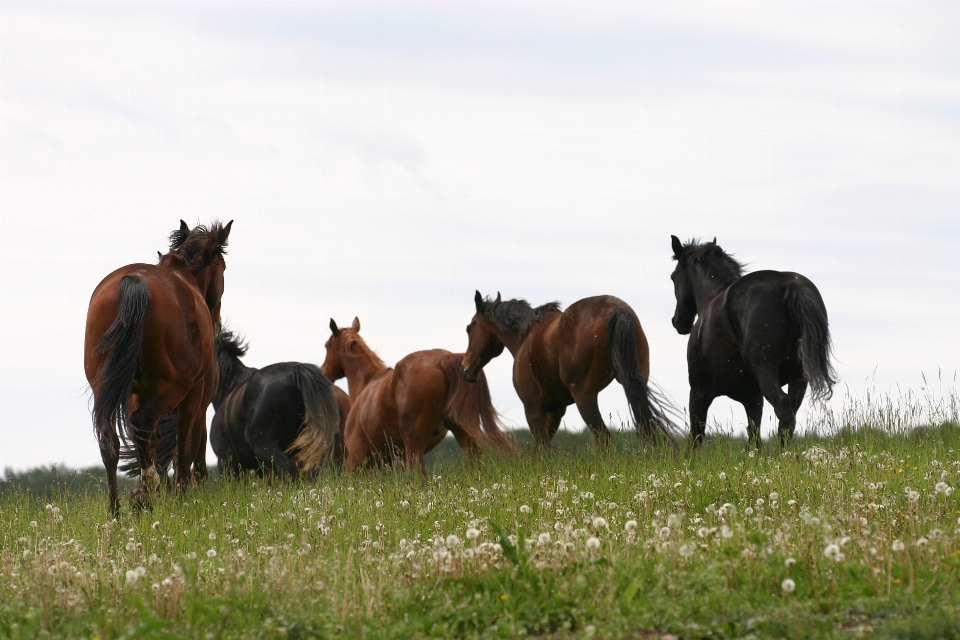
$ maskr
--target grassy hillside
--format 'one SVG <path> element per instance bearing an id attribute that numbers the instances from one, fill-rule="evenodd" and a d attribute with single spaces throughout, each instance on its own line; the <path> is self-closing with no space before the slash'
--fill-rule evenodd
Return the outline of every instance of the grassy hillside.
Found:
<path id="1" fill-rule="evenodd" d="M 947 423 L 903 434 L 862 427 L 749 454 L 740 440 L 717 437 L 698 452 L 642 449 L 630 434 L 620 434 L 605 451 L 569 434 L 552 455 L 536 454 L 523 442 L 515 455 L 471 461 L 449 451 L 436 454 L 429 479 L 395 470 L 324 476 L 313 483 L 214 480 L 183 495 L 162 494 L 151 512 L 108 520 L 104 492 L 97 486 L 66 485 L 41 499 L 43 491 L 9 483 L 0 498 L 0 637 L 241 637 L 298 638 L 339 636 L 379 638 L 548 636 L 553 638 L 614 637 L 960 637 L 960 441 L 958 425 Z"/>

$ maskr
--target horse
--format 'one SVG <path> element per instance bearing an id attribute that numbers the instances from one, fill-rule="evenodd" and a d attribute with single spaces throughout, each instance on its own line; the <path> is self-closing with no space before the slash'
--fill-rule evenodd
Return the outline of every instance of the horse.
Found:
<path id="1" fill-rule="evenodd" d="M 169 252 L 161 256 L 157 265 L 131 264 L 116 270 L 102 280 L 92 294 L 86 321 L 83 367 L 93 395 L 92 419 L 107 477 L 111 513 L 120 515 L 116 474 L 120 451 L 120 437 L 126 444 L 132 441 L 142 473 L 139 486 L 131 495 L 135 507 L 147 506 L 160 481 L 155 464 L 159 441 L 158 420 L 175 409 L 178 433 L 175 469 L 176 484 L 183 490 L 189 482 L 206 476 L 204 453 L 206 442 L 205 411 L 216 391 L 218 372 L 214 356 L 214 327 L 220 320 L 220 306 L 224 287 L 225 251 L 232 224 L 190 227 L 183 220 L 179 229 L 171 233 Z"/>
<path id="2" fill-rule="evenodd" d="M 286 478 L 309 473 L 329 457 L 335 447 L 342 413 L 334 391 L 334 386 L 316 365 L 296 362 L 277 363 L 259 369 L 245 366 L 241 360 L 249 346 L 228 330 L 222 330 L 217 339 L 216 352 L 220 373 L 220 382 L 212 403 L 216 412 L 211 425 L 210 440 L 221 472 L 236 474 L 244 470 L 267 471 Z"/>
<path id="3" fill-rule="evenodd" d="M 513 382 L 524 408 L 529 427 L 538 446 L 546 448 L 558 429 L 568 406 L 575 404 L 596 442 L 606 443 L 610 437 L 597 403 L 597 395 L 615 379 L 623 386 L 640 437 L 650 442 L 663 438 L 672 441 L 673 427 L 661 407 L 665 402 L 649 387 L 649 348 L 638 317 L 628 304 L 613 296 L 590 297 L 577 301 L 563 312 L 556 301 L 534 308 L 524 299 L 502 301 L 499 292 L 496 299 L 484 298 L 478 290 L 475 295 L 476 312 L 467 328 L 468 347 L 461 364 L 463 378 L 475 381 L 485 365 L 507 348 L 514 357 Z"/>
<path id="4" fill-rule="evenodd" d="M 761 447 L 760 430 L 764 398 L 772 405 L 779 421 L 778 433 L 782 446 L 793 437 L 797 413 L 809 384 L 814 400 L 828 399 L 837 380 L 831 361 L 831 341 L 826 308 L 817 287 L 807 278 L 797 273 L 767 270 L 744 274 L 744 266 L 713 242 L 701 243 L 694 239 L 683 245 L 676 236 L 671 236 L 676 267 L 672 275 L 677 303 L 672 323 L 679 334 L 689 336 L 687 354 L 690 395 L 691 436 L 695 447 L 702 443 L 709 406 L 717 396 L 726 396 L 744 405 L 748 419 L 748 436 L 751 443 Z"/>
<path id="5" fill-rule="evenodd" d="M 469 385 L 460 377 L 459 366 L 462 355 L 439 349 L 414 352 L 401 359 L 394 368 L 388 368 L 359 335 L 360 321 L 356 317 L 349 328 L 339 328 L 334 320 L 330 321 L 331 336 L 325 344 L 326 358 L 321 368 L 331 380 L 347 378 L 351 406 L 344 433 L 347 468 L 355 471 L 372 458 L 389 463 L 402 452 L 409 467 L 417 467 L 425 474 L 424 454 L 432 449 L 451 431 L 462 448 L 470 454 L 476 455 L 483 445 L 503 451 L 511 450 L 512 445 L 500 427 L 498 415 L 493 407 L 485 377 Z"/>

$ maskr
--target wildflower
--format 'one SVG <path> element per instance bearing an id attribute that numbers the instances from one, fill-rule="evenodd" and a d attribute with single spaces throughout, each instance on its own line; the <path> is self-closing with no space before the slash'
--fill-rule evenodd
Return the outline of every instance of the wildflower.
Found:
<path id="1" fill-rule="evenodd" d="M 466 536 L 468 540 L 474 540 L 478 538 L 480 534 L 479 530 L 471 527 L 466 530 Z"/>
<path id="2" fill-rule="evenodd" d="M 596 627 L 593 625 L 588 625 L 584 627 L 584 631 L 587 636 L 591 636 L 592 637 L 596 632 Z"/>
<path id="3" fill-rule="evenodd" d="M 406 507 L 409 505 L 409 501 L 407 500 L 403 500 L 399 503 L 402 507 Z"/>
<path id="4" fill-rule="evenodd" d="M 452 548 L 460 545 L 460 540 L 458 536 L 454 534 L 450 534 L 445 541 L 447 548 Z"/>
<path id="5" fill-rule="evenodd" d="M 796 505 L 796 501 L 792 499 L 790 500 L 788 500 L 787 504 L 792 507 Z"/>
<path id="6" fill-rule="evenodd" d="M 756 454 L 754 451 L 750 451 L 748 455 L 749 458 L 754 458 Z"/>
<path id="7" fill-rule="evenodd" d="M 832 559 L 838 562 L 842 561 L 845 557 L 843 553 L 841 553 L 840 548 L 837 544 L 831 543 L 825 548 L 823 553 L 826 558 Z"/>
<path id="8" fill-rule="evenodd" d="M 593 518 L 592 524 L 594 529 L 607 528 L 607 521 L 602 517 L 597 516 Z"/>
<path id="9" fill-rule="evenodd" d="M 849 536 L 844 536 L 839 542 L 840 547 L 843 547 L 847 545 L 850 541 L 851 540 Z"/>
<path id="10" fill-rule="evenodd" d="M 628 520 L 625 524 L 625 530 L 629 532 L 633 531 L 637 528 L 637 524 L 636 520 Z"/>
<path id="11" fill-rule="evenodd" d="M 30 522 L 30 527 L 35 528 L 38 526 L 37 520 L 36 522 L 35 520 Z"/>
<path id="12" fill-rule="evenodd" d="M 788 567 L 792 566 L 796 562 L 795 558 L 792 557 L 788 557 L 784 562 L 785 566 Z"/>
<path id="13" fill-rule="evenodd" d="M 527 514 L 531 512 L 531 508 L 528 505 L 524 504 L 525 505 L 521 505 L 519 509 L 520 513 Z"/>
<path id="14" fill-rule="evenodd" d="M 215 549 L 211 548 L 212 549 L 207 550 L 206 554 L 209 558 L 213 558 L 216 557 L 217 553 Z"/>
<path id="15" fill-rule="evenodd" d="M 723 525 L 720 530 L 721 536 L 726 539 L 733 537 L 733 532 L 731 528 L 727 525 Z"/>
<path id="16" fill-rule="evenodd" d="M 661 538 L 666 538 L 670 536 L 671 530 L 669 527 L 662 527 L 659 532 Z"/>
<path id="17" fill-rule="evenodd" d="M 549 545 L 551 541 L 551 536 L 549 532 L 545 532 L 538 535 L 538 546 L 544 546 Z"/>
<path id="18" fill-rule="evenodd" d="M 155 530 L 159 529 L 160 523 L 159 521 L 155 521 L 151 526 L 152 529 Z"/>
<path id="19" fill-rule="evenodd" d="M 938 493 L 942 493 L 946 490 L 948 486 L 946 482 L 941 481 L 936 483 L 935 488 L 935 489 Z"/>
<path id="20" fill-rule="evenodd" d="M 132 570 L 127 570 L 125 575 L 126 579 L 126 584 L 131 585 L 136 583 L 140 576 L 138 575 L 136 571 Z"/>
<path id="21" fill-rule="evenodd" d="M 216 540 L 217 535 L 213 532 L 210 532 L 208 536 L 209 540 L 213 541 Z"/>
<path id="22" fill-rule="evenodd" d="M 785 578 L 781 584 L 781 588 L 783 592 L 787 593 L 791 593 L 795 590 L 796 586 L 795 582 L 789 578 Z"/>
<path id="23" fill-rule="evenodd" d="M 705 538 L 708 534 L 709 532 L 707 528 L 701 526 L 697 531 L 697 535 L 702 538 Z"/>
<path id="24" fill-rule="evenodd" d="M 599 539 L 595 536 L 591 536 L 586 540 L 586 545 L 588 549 L 593 550 L 599 549 L 601 543 Z"/>
<path id="25" fill-rule="evenodd" d="M 694 549 L 692 545 L 688 544 L 683 544 L 679 550 L 680 555 L 685 558 L 688 558 L 693 555 Z"/>
<path id="26" fill-rule="evenodd" d="M 900 540 L 894 540 L 892 544 L 892 548 L 894 551 L 901 552 L 905 549 L 905 544 Z"/>
<path id="27" fill-rule="evenodd" d="M 764 500 L 763 498 L 758 498 L 756 501 L 756 505 L 758 508 L 763 506 L 765 501 Z"/>
<path id="28" fill-rule="evenodd" d="M 769 500 L 774 501 L 778 500 L 779 496 L 777 492 L 771 492 L 769 495 Z"/>
<path id="29" fill-rule="evenodd" d="M 669 514 L 667 521 L 667 526 L 673 529 L 681 527 L 682 522 L 679 516 L 675 514 Z"/>
<path id="30" fill-rule="evenodd" d="M 747 515 L 751 515 L 755 512 L 754 511 L 752 507 L 748 507 L 744 510 Z"/>
<path id="31" fill-rule="evenodd" d="M 928 539 L 924 537 L 920 537 L 916 542 L 915 544 L 917 547 L 921 547 L 926 545 L 928 543 Z"/>
<path id="32" fill-rule="evenodd" d="M 721 471 L 718 475 L 720 480 L 723 481 L 727 479 L 727 475 L 726 473 Z"/>

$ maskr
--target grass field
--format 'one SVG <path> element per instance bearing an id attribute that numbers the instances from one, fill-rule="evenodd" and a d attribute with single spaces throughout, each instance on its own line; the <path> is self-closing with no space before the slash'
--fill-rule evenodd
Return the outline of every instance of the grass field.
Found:
<path id="1" fill-rule="evenodd" d="M 960 450 L 955 397 L 933 426 L 905 431 L 903 410 L 868 400 L 824 421 L 826 436 L 800 438 L 785 450 L 768 443 L 761 453 L 748 453 L 743 440 L 717 436 L 698 452 L 642 449 L 630 434 L 618 434 L 610 448 L 599 451 L 582 438 L 566 435 L 551 455 L 536 455 L 522 442 L 516 455 L 471 461 L 449 453 L 434 460 L 429 479 L 392 470 L 340 476 L 331 474 L 309 483 L 214 480 L 183 495 L 162 495 L 151 512 L 108 520 L 104 491 L 80 484 L 39 498 L 36 487 L 7 483 L 0 493 L 0 637 L 130 638 L 495 637 L 538 635 L 554 638 L 618 637 L 637 638 L 831 637 L 960 638 Z"/>

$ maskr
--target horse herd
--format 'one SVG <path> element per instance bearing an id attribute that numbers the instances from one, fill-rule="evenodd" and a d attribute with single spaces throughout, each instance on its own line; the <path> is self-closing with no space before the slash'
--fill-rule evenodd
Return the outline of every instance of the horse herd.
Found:
<path id="1" fill-rule="evenodd" d="M 141 478 L 131 497 L 135 508 L 146 506 L 172 463 L 178 488 L 206 476 L 206 408 L 212 403 L 216 411 L 209 434 L 221 470 L 227 474 L 249 469 L 289 476 L 307 473 L 326 462 L 356 470 L 369 462 L 388 463 L 398 459 L 424 470 L 423 456 L 450 432 L 467 452 L 511 448 L 492 403 L 483 368 L 506 348 L 514 357 L 513 380 L 536 444 L 548 446 L 568 407 L 574 403 L 594 438 L 604 443 L 609 437 L 596 397 L 614 378 L 623 386 L 639 436 L 649 442 L 674 442 L 677 429 L 668 417 L 671 407 L 649 384 L 649 347 L 635 311 L 613 295 L 584 298 L 562 311 L 558 302 L 533 307 L 523 299 L 505 300 L 475 294 L 475 314 L 467 326 L 468 344 L 465 354 L 436 349 L 414 352 L 389 369 L 360 336 L 359 318 L 344 328 L 331 321 L 324 365 L 288 362 L 255 369 L 242 364 L 247 345 L 221 325 L 220 308 L 224 288 L 225 252 L 233 222 L 190 228 L 184 221 L 170 236 L 170 249 L 154 264 L 131 264 L 109 274 L 94 290 L 87 315 L 84 355 L 85 372 L 93 394 L 92 418 L 107 476 L 111 511 L 119 513 L 117 468 Z M 761 271 L 744 275 L 743 266 L 713 242 L 682 242 L 673 235 L 675 310 L 672 322 L 679 334 L 688 334 L 690 435 L 694 447 L 702 443 L 708 408 L 716 397 L 725 395 L 745 405 L 750 441 L 760 446 L 760 422 L 765 398 L 775 408 L 781 443 L 793 436 L 797 411 L 809 385 L 816 398 L 828 397 L 835 383 L 826 310 L 818 290 L 807 278 L 792 272 Z M 346 377 L 349 396 L 331 382 Z"/>

